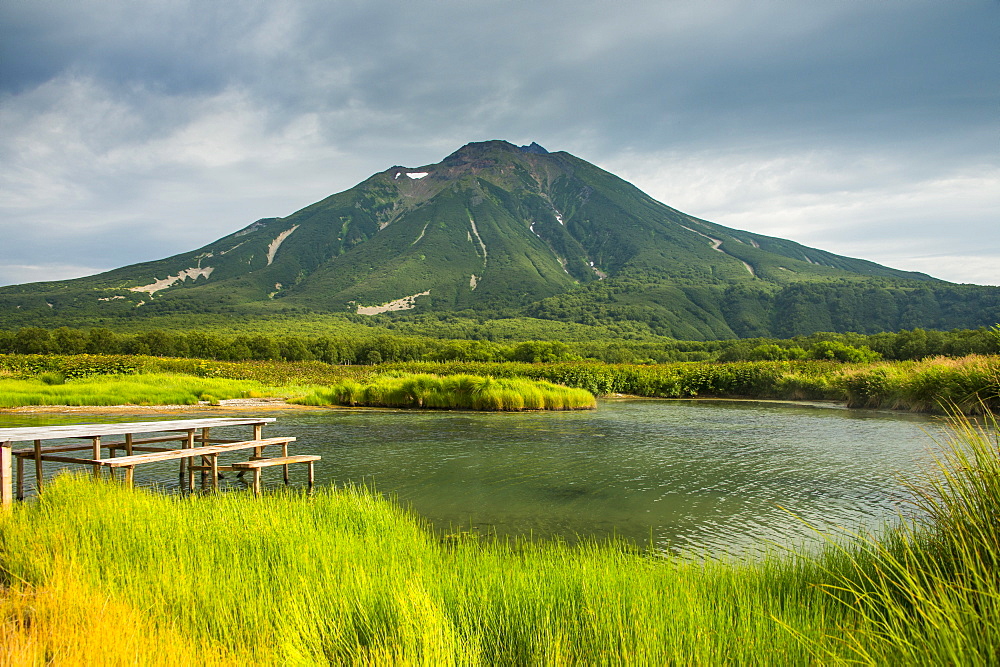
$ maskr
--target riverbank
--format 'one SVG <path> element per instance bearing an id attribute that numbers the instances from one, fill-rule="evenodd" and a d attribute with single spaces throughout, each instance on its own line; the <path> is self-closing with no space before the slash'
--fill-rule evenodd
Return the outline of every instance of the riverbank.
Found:
<path id="1" fill-rule="evenodd" d="M 200 401 L 196 404 L 142 405 L 69 406 L 65 405 L 36 405 L 0 408 L 0 415 L 5 414 L 122 414 L 145 413 L 212 413 L 247 410 L 252 412 L 269 411 L 287 411 L 320 409 L 312 406 L 289 403 L 285 398 L 259 398 L 257 399 L 241 399 L 221 400 L 217 402 Z"/>
<path id="2" fill-rule="evenodd" d="M 935 357 L 917 361 L 854 364 L 831 361 L 769 361 L 718 363 L 696 362 L 645 365 L 592 362 L 527 363 L 521 362 L 412 362 L 363 366 L 338 366 L 315 362 L 231 362 L 134 356 L 54 355 L 0 355 L 0 384 L 9 380 L 44 380 L 80 382 L 88 378 L 161 374 L 184 377 L 189 396 L 184 401 L 164 399 L 104 400 L 107 405 L 132 402 L 154 404 L 213 402 L 251 396 L 297 398 L 347 382 L 372 384 L 379 378 L 403 375 L 474 375 L 499 379 L 526 379 L 544 381 L 587 391 L 596 396 L 628 395 L 657 398 L 722 398 L 806 401 L 836 401 L 857 407 L 941 413 L 943 405 L 955 405 L 968 414 L 1000 411 L 1000 356 L 973 355 L 960 358 Z M 0 390 L 0 406 L 5 404 Z"/>

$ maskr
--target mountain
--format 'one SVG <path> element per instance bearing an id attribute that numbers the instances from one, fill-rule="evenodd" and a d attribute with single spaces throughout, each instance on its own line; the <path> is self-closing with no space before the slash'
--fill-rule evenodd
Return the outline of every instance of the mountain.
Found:
<path id="1" fill-rule="evenodd" d="M 792 241 L 732 229 L 687 215 L 655 200 L 626 181 L 566 152 L 549 152 L 535 143 L 520 148 L 502 140 L 466 144 L 439 163 L 410 168 L 395 166 L 284 218 L 265 218 L 197 250 L 80 279 L 0 288 L 0 310 L 10 322 L 58 323 L 68 318 L 141 317 L 188 312 L 260 313 L 309 311 L 362 314 L 459 311 L 478 316 L 516 315 L 588 323 L 630 320 L 658 333 L 691 340 L 852 330 L 866 333 L 903 328 L 975 328 L 1000 321 L 1000 288 L 962 286 L 797 244 Z"/>

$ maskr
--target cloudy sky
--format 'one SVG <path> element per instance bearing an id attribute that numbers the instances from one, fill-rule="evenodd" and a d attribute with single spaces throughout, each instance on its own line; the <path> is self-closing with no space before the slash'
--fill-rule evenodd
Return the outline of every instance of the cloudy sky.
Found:
<path id="1" fill-rule="evenodd" d="M 264 217 L 285 215 L 393 165 L 432 164 L 467 142 L 498 138 L 567 151 L 624 177 L 665 203 L 704 219 L 959 282 L 1000 285 L 1000 2 L 993 0 L 794 1 L 790 0 L 605 2 L 552 0 L 224 0 L 2 0 L 0 15 L 0 284 L 75 277 L 193 249 Z"/>

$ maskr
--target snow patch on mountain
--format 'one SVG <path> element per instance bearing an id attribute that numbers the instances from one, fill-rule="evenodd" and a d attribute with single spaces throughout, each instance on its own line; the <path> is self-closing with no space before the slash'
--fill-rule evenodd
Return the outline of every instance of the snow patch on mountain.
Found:
<path id="1" fill-rule="evenodd" d="M 756 277 L 753 267 L 748 263 L 738 258 L 733 256 L 721 249 L 723 241 L 709 236 L 708 235 L 685 226 L 681 225 L 681 227 L 707 239 L 710 241 L 712 249 L 717 251 L 723 254 L 734 258 L 741 262 L 748 272 L 754 277 Z"/>
<path id="2" fill-rule="evenodd" d="M 357 314 L 366 315 L 375 315 L 390 312 L 412 309 L 416 306 L 415 301 L 417 297 L 430 295 L 430 290 L 408 296 L 379 305 L 375 306 L 357 306 Z"/>
<path id="3" fill-rule="evenodd" d="M 482 250 L 483 262 L 485 267 L 487 260 L 487 249 L 479 234 L 474 220 L 470 214 L 469 218 L 471 227 L 471 231 Z"/>
<path id="4" fill-rule="evenodd" d="M 132 291 L 137 292 L 144 292 L 152 294 L 172 286 L 177 283 L 182 282 L 188 279 L 195 280 L 200 277 L 209 278 L 215 267 L 192 267 L 182 271 L 177 274 L 154 282 L 143 286 L 128 288 Z"/>
<path id="5" fill-rule="evenodd" d="M 243 241 L 233 246 L 227 250 L 221 251 L 219 251 L 220 256 L 226 254 L 235 250 L 246 243 L 247 243 L 247 241 Z"/>
<path id="6" fill-rule="evenodd" d="M 299 225 L 293 225 L 291 228 L 282 232 L 269 244 L 267 254 L 267 264 L 268 266 L 272 264 L 274 257 L 278 249 L 281 245 L 292 233 L 298 229 Z"/>
<path id="7" fill-rule="evenodd" d="M 428 223 L 426 224 L 425 224 L 421 232 L 417 238 L 416 240 L 411 243 L 411 246 L 414 245 L 420 241 L 424 236 L 429 223 Z"/>
<path id="8" fill-rule="evenodd" d="M 263 218 L 240 230 L 233 234 L 234 237 L 240 237 L 252 233 L 265 226 L 270 222 L 278 219 L 276 218 Z"/>

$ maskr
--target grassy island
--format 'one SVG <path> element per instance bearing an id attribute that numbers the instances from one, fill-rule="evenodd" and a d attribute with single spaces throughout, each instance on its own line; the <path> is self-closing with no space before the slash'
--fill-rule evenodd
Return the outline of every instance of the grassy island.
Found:
<path id="1" fill-rule="evenodd" d="M 547 381 L 518 378 L 497 378 L 460 374 L 445 376 L 429 374 L 396 374 L 375 377 L 365 381 L 345 380 L 326 389 L 317 390 L 297 401 L 309 405 L 331 405 L 500 411 L 593 409 L 597 406 L 594 396 L 587 390 L 557 385 Z"/>

